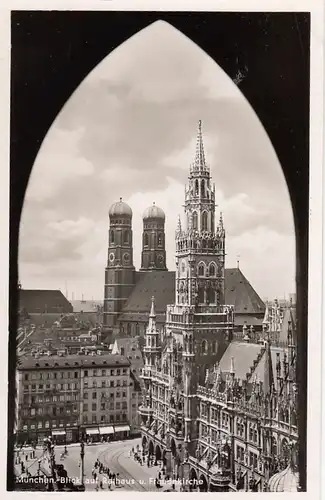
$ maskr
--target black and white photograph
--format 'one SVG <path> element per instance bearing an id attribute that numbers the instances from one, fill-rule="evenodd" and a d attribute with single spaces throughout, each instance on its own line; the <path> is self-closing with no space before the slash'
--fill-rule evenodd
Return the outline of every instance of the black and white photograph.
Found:
<path id="1" fill-rule="evenodd" d="M 310 356 L 310 334 L 315 348 L 321 331 L 310 331 L 311 279 L 311 150 L 311 12 L 278 12 L 54 10 L 25 10 L 10 12 L 10 221 L 7 490 L 33 492 L 248 492 L 309 492 L 309 423 L 317 436 L 321 424 L 310 416 L 308 369 L 314 356 L 314 370 L 320 367 L 319 351 Z M 313 400 L 320 402 L 320 392 L 314 383 Z"/>

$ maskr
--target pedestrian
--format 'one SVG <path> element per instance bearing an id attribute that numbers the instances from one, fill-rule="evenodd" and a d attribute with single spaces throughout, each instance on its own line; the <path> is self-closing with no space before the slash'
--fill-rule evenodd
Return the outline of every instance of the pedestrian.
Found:
<path id="1" fill-rule="evenodd" d="M 26 453 L 25 458 L 26 463 L 28 460 L 28 455 Z"/>
<path id="2" fill-rule="evenodd" d="M 95 471 L 93 475 L 95 481 L 96 481 L 97 475 L 97 474 Z"/>

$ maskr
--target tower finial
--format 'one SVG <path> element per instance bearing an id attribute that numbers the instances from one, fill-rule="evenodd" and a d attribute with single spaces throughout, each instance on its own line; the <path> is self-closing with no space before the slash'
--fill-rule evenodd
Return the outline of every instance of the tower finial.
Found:
<path id="1" fill-rule="evenodd" d="M 155 309 L 155 298 L 153 295 L 151 298 L 151 307 L 150 316 L 148 317 L 153 318 L 157 317 L 156 316 Z"/>
<path id="2" fill-rule="evenodd" d="M 181 226 L 181 222 L 180 215 L 178 215 L 177 230 L 178 233 L 180 233 L 182 229 Z"/>
<path id="3" fill-rule="evenodd" d="M 202 133 L 202 122 L 203 121 L 199 120 L 198 125 L 197 139 L 196 146 L 196 150 L 194 163 L 191 169 L 191 171 L 193 171 L 197 172 L 203 170 L 207 170 L 207 165 L 206 165 Z"/>

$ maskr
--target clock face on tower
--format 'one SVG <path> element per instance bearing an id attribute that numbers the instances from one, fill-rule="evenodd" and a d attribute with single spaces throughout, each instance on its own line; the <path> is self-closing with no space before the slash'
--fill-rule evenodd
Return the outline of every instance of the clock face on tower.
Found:
<path id="1" fill-rule="evenodd" d="M 114 252 L 111 252 L 109 255 L 109 259 L 110 263 L 113 263 L 115 258 L 115 256 Z"/>
<path id="2" fill-rule="evenodd" d="M 163 255 L 159 254 L 157 257 L 158 264 L 161 265 L 163 264 L 164 260 L 164 259 Z"/>
<path id="3" fill-rule="evenodd" d="M 130 254 L 128 253 L 124 253 L 123 255 L 123 259 L 124 263 L 128 264 L 130 260 Z"/>

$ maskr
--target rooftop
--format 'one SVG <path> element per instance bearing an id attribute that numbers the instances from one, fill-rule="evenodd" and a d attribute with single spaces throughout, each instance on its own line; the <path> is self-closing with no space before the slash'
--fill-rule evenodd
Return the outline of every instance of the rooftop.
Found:
<path id="1" fill-rule="evenodd" d="M 108 367 L 121 366 L 130 366 L 130 363 L 125 356 L 104 353 L 100 355 L 78 355 L 56 356 L 44 356 L 37 358 L 30 356 L 21 356 L 19 370 L 48 369 L 76 368 L 78 367 L 89 368 L 110 366 Z"/>

